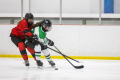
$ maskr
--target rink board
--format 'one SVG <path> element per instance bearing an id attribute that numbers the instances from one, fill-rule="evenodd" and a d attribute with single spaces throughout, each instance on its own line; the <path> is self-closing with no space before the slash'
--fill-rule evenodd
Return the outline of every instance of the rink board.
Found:
<path id="1" fill-rule="evenodd" d="M 68 56 L 74 59 L 92 59 L 105 60 L 120 60 L 120 57 L 107 57 L 93 56 Z M 22 58 L 22 56 L 20 55 L 6 55 L 0 54 L 0 57 L 3 58 Z M 52 59 L 66 59 L 62 56 L 51 56 Z M 34 58 L 30 55 L 28 55 L 28 58 Z M 46 57 L 42 56 L 40 57 L 44 59 Z"/>
<path id="2" fill-rule="evenodd" d="M 96 59 L 113 60 L 120 60 L 120 30 L 119 32 L 120 28 L 119 24 L 118 26 L 113 25 L 109 26 L 101 25 L 103 26 L 98 25 L 94 26 L 95 25 L 55 25 L 51 26 L 53 27 L 51 31 L 47 33 L 47 37 L 54 41 L 56 47 L 57 46 L 63 54 L 70 56 L 75 59 Z M 12 28 L 16 26 L 17 25 L 8 25 L 2 24 L 4 25 L 0 25 L 0 45 L 0 57 L 12 57 L 17 58 L 21 57 L 19 50 L 11 41 L 11 40 L 9 36 Z M 51 53 L 52 58 L 57 59 L 64 59 L 61 55 L 57 53 L 50 50 L 49 49 L 50 55 Z M 50 47 L 54 49 L 56 48 L 52 47 Z M 29 51 L 28 54 L 29 55 L 30 55 Z M 31 56 L 28 57 L 32 58 Z M 44 58 L 43 56 L 42 58 Z"/>

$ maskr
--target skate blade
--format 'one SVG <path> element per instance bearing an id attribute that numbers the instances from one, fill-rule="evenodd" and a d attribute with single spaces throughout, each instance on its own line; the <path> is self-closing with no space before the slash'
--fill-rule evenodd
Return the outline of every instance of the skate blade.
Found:
<path id="1" fill-rule="evenodd" d="M 57 68 L 54 64 L 54 66 L 51 66 L 51 67 L 56 69 Z"/>
<path id="2" fill-rule="evenodd" d="M 55 65 L 48 64 L 52 67 L 55 67 Z"/>
<path id="3" fill-rule="evenodd" d="M 57 66 L 54 65 L 53 67 L 51 64 L 51 67 L 55 68 Z"/>
<path id="4" fill-rule="evenodd" d="M 85 63 L 83 61 L 79 61 L 79 63 Z"/>
<path id="5" fill-rule="evenodd" d="M 44 67 L 42 66 L 38 66 L 39 69 L 42 69 Z"/>
<path id="6" fill-rule="evenodd" d="M 25 66 L 28 68 L 29 70 L 29 66 Z"/>

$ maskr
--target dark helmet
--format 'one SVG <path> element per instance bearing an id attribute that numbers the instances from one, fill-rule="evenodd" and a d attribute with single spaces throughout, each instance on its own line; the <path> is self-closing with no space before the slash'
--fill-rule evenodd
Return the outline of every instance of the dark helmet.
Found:
<path id="1" fill-rule="evenodd" d="M 25 19 L 28 23 L 29 24 L 33 24 L 33 22 L 28 22 L 28 19 L 34 19 L 34 17 L 32 13 L 26 13 L 25 15 Z"/>
<path id="2" fill-rule="evenodd" d="M 25 14 L 25 18 L 26 20 L 30 19 L 34 19 L 34 17 L 32 13 L 27 13 Z"/>
<path id="3" fill-rule="evenodd" d="M 52 24 L 50 20 L 49 19 L 45 19 L 41 22 L 42 30 L 45 32 L 50 31 L 52 27 Z M 49 30 L 44 29 L 47 27 L 51 27 L 50 28 Z M 44 27 L 45 25 L 45 28 Z"/>

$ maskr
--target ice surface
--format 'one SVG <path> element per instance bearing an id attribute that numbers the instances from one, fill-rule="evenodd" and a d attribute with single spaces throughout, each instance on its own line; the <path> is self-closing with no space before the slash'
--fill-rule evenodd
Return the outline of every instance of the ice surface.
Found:
<path id="1" fill-rule="evenodd" d="M 56 64 L 56 68 L 57 66 L 58 70 L 56 70 L 53 68 L 51 68 L 47 61 L 44 59 L 42 59 L 44 65 L 43 69 L 41 69 L 37 68 L 36 63 L 34 60 L 35 59 L 29 59 L 30 65 L 30 67 L 29 68 L 25 67 L 24 63 L 22 58 L 0 58 L 0 80 L 120 80 L 120 61 L 116 60 L 81 60 L 85 63 L 80 63 L 84 65 L 84 68 L 82 69 L 76 69 L 71 66 L 65 59 L 53 59 L 53 60 Z M 74 62 L 75 65 L 78 65 L 78 63 Z M 80 59 L 79 61 L 81 61 Z"/>

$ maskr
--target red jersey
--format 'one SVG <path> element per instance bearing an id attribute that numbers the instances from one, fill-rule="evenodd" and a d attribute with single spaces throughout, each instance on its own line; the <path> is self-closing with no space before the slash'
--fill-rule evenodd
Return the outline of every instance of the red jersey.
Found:
<path id="1" fill-rule="evenodd" d="M 32 25 L 28 26 L 28 24 L 26 20 L 25 19 L 21 21 L 20 22 L 15 28 L 13 28 L 11 32 L 13 36 L 16 36 L 20 38 L 21 39 L 25 39 L 25 36 L 29 36 L 30 37 L 34 34 L 31 33 Z"/>

